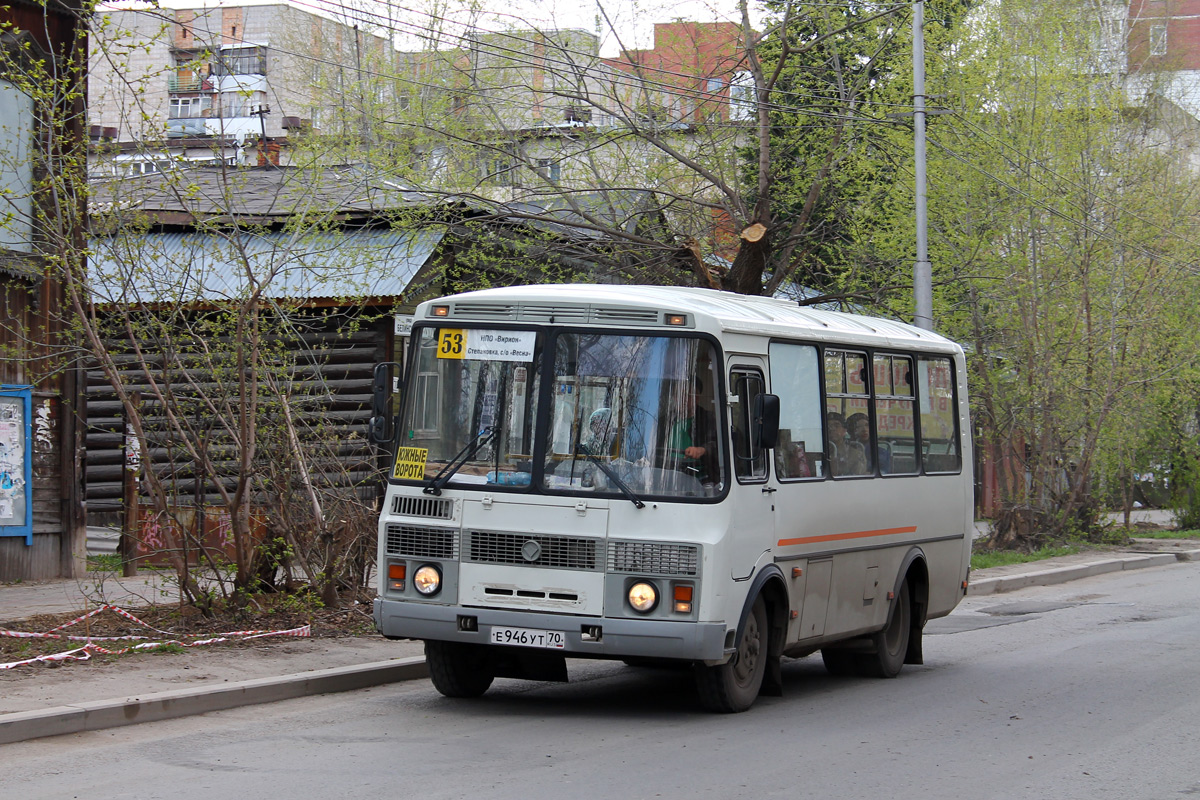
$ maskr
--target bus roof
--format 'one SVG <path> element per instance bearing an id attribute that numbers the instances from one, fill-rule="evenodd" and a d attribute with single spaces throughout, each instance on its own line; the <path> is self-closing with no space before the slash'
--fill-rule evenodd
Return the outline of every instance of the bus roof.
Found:
<path id="1" fill-rule="evenodd" d="M 497 288 L 457 294 L 421 303 L 416 316 L 421 319 L 430 318 L 432 305 L 450 305 L 449 319 L 464 321 L 529 322 L 544 323 L 665 327 L 664 314 L 691 314 L 696 322 L 688 327 L 735 333 L 797 337 L 871 345 L 915 347 L 945 352 L 961 350 L 956 343 L 937 334 L 899 321 L 804 307 L 791 300 L 746 295 L 703 288 L 596 284 L 546 284 Z"/>

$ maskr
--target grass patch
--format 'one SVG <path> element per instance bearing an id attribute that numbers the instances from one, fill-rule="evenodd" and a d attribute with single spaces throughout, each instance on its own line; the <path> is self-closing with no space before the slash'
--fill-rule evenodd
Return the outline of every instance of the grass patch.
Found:
<path id="1" fill-rule="evenodd" d="M 1131 531 L 1131 535 L 1137 538 L 1162 539 L 1174 540 L 1193 539 L 1200 539 L 1200 530 L 1194 529 L 1181 531 L 1171 531 L 1153 530 L 1145 531 L 1137 530 Z"/>
<path id="2" fill-rule="evenodd" d="M 1000 551 L 973 553 L 971 559 L 971 569 L 983 569 L 999 566 L 1037 561 L 1050 558 L 1074 554 L 1080 552 L 1082 548 L 1076 545 L 1066 545 L 1062 546 L 1046 546 L 1030 553 L 1014 551 Z"/>

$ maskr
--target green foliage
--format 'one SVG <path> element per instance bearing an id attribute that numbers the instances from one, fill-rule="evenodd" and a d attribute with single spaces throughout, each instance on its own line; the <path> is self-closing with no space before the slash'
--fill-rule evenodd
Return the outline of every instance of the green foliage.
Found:
<path id="1" fill-rule="evenodd" d="M 1200 443 L 1192 436 L 1181 442 L 1172 459 L 1170 471 L 1170 500 L 1176 526 L 1182 529 L 1200 528 L 1200 455 L 1196 449 Z"/>
<path id="2" fill-rule="evenodd" d="M 116 572 L 122 570 L 122 564 L 120 555 L 116 554 L 100 554 L 96 555 L 88 555 L 87 560 L 87 571 L 92 572 Z"/>
<path id="3" fill-rule="evenodd" d="M 1136 538 L 1141 538 L 1163 540 L 1189 540 L 1200 539 L 1200 529 L 1182 529 L 1180 530 L 1163 531 L 1155 530 L 1141 530 L 1135 531 Z"/>
<path id="4" fill-rule="evenodd" d="M 1197 281 L 1186 265 L 1196 258 L 1198 195 L 1187 166 L 1187 151 L 1174 145 L 1151 108 L 1131 107 L 1120 73 L 1105 68 L 1096 33 L 1101 25 L 1093 5 L 1016 1 L 981 6 L 959 30 L 953 47 L 931 63 L 929 94 L 945 97 L 949 112 L 930 124 L 930 239 L 936 280 L 935 317 L 943 333 L 968 344 L 975 419 L 990 457 L 997 460 L 1002 503 L 1009 509 L 1034 509 L 1058 535 L 1082 534 L 1080 511 L 1098 505 L 1100 495 L 1119 494 L 1132 503 L 1132 474 L 1160 469 L 1163 446 L 1180 432 L 1177 424 L 1159 410 L 1189 408 L 1182 381 L 1195 370 Z"/>
<path id="5" fill-rule="evenodd" d="M 1044 546 L 1030 553 L 1015 551 L 993 551 L 973 553 L 971 557 L 971 569 L 976 570 L 1021 563 L 1025 563 L 1074 554 L 1080 552 L 1083 548 L 1079 545 Z"/>

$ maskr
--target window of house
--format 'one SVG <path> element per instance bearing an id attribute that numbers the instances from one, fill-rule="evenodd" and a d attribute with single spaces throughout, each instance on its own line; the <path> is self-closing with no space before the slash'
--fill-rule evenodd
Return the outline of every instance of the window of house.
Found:
<path id="1" fill-rule="evenodd" d="M 212 105 L 212 99 L 210 95 L 192 97 L 171 97 L 168 115 L 170 119 L 189 119 L 206 118 L 210 116 Z"/>
<path id="2" fill-rule="evenodd" d="M 0 248 L 28 252 L 32 251 L 33 234 L 33 166 L 37 161 L 31 150 L 34 138 L 35 112 L 34 99 L 17 85 L 0 80 L 0 137 L 0 151 L 5 157 L 0 163 L 0 194 L 3 198 L 4 211 L 0 216 Z"/>
<path id="3" fill-rule="evenodd" d="M 1149 36 L 1150 54 L 1158 56 L 1167 55 L 1168 34 L 1166 25 L 1151 25 L 1149 31 Z"/>
<path id="4" fill-rule="evenodd" d="M 561 174 L 560 164 L 552 159 L 538 159 L 538 171 L 542 177 L 552 182 L 559 182 Z"/>
<path id="5" fill-rule="evenodd" d="M 266 75 L 266 48 L 261 46 L 250 46 L 223 49 L 214 59 L 211 65 L 211 73 L 218 76 L 231 75 Z"/>
<path id="6" fill-rule="evenodd" d="M 753 120 L 756 116 L 756 96 L 753 75 L 748 71 L 740 71 L 735 73 L 730 83 L 730 120 Z"/>
<path id="7" fill-rule="evenodd" d="M 706 91 L 710 93 L 720 93 L 724 87 L 724 80 L 720 78 L 709 78 L 706 82 Z"/>
<path id="8" fill-rule="evenodd" d="M 265 107 L 266 97 L 264 92 L 222 92 L 220 96 L 220 116 L 227 119 L 252 116 L 258 109 Z"/>
<path id="9" fill-rule="evenodd" d="M 503 156 L 487 158 L 485 165 L 485 179 L 488 183 L 499 186 L 509 186 L 514 185 L 514 168 L 510 158 Z"/>

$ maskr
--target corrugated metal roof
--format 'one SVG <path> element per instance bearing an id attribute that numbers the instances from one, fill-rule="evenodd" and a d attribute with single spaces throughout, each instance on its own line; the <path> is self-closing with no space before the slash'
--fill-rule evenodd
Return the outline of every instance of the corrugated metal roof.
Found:
<path id="1" fill-rule="evenodd" d="M 264 296 L 276 299 L 302 299 L 400 296 L 445 235 L 442 229 L 400 231 L 383 229 L 296 234 L 286 232 L 240 233 L 203 232 L 126 234 L 91 239 L 88 270 L 98 302 L 175 302 L 222 301 L 244 296 L 252 281 L 266 286 Z"/>

